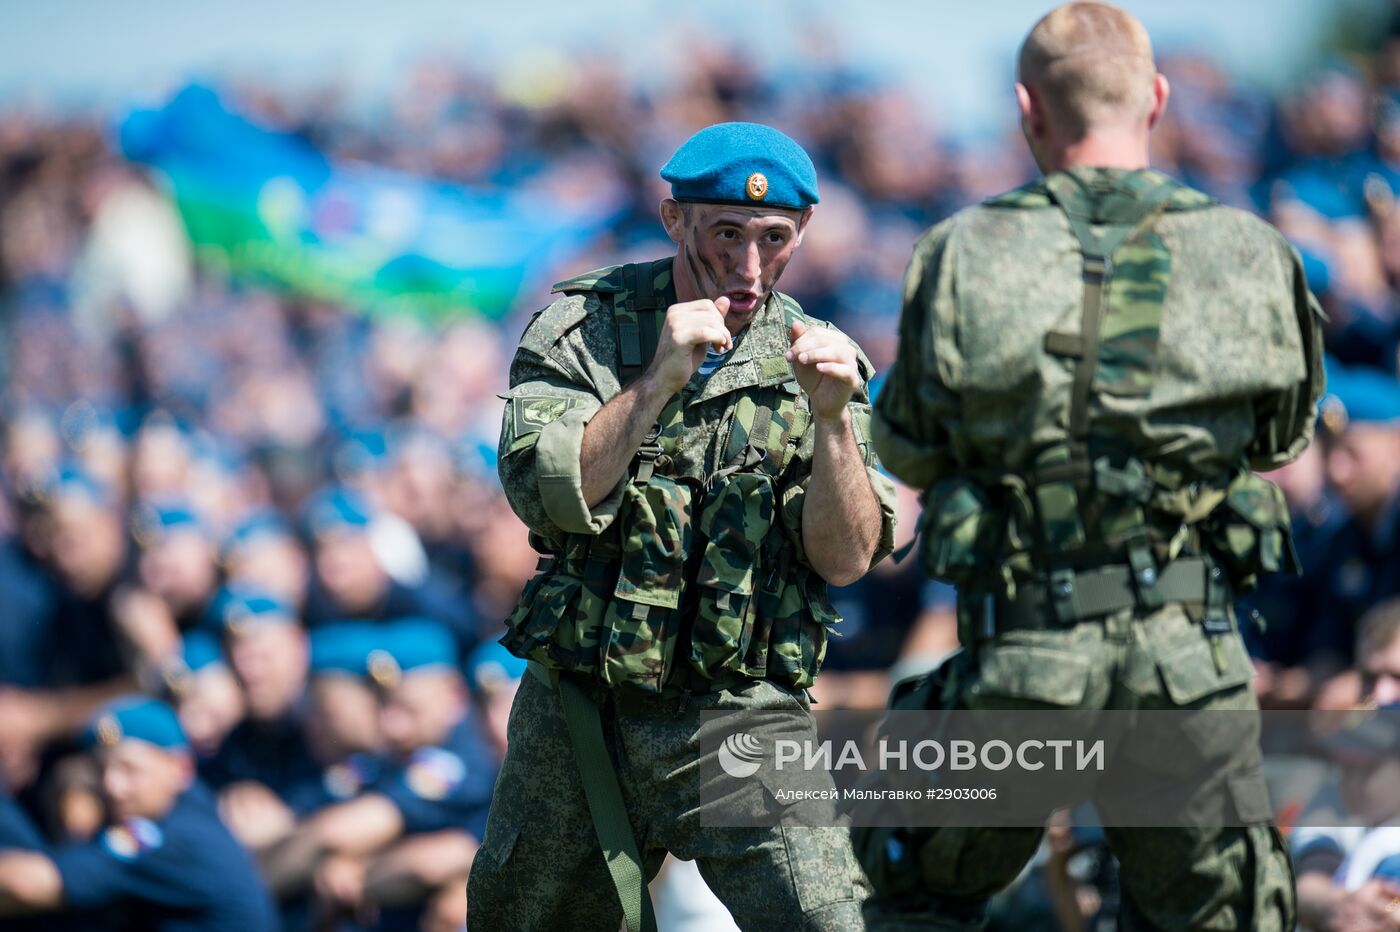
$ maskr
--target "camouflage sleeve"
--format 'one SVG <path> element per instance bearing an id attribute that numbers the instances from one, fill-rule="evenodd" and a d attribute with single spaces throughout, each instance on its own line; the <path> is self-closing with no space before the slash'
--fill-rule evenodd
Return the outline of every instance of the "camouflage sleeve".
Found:
<path id="1" fill-rule="evenodd" d="M 1322 324 L 1325 314 L 1307 284 L 1301 257 L 1280 235 L 1277 242 L 1287 253 L 1289 299 L 1285 304 L 1296 319 L 1303 355 L 1304 378 L 1263 405 L 1254 440 L 1249 451 L 1251 468 L 1262 471 L 1276 469 L 1297 457 L 1312 439 L 1319 402 L 1325 389 Z"/>
<path id="2" fill-rule="evenodd" d="M 894 550 L 896 511 L 896 493 L 893 483 L 881 470 L 872 439 L 868 384 L 874 372 L 872 365 L 857 345 L 858 356 L 863 382 L 848 405 L 858 450 L 865 464 L 867 476 L 880 508 L 882 525 L 878 544 L 869 565 L 873 567 Z M 780 503 L 780 518 L 785 533 L 793 547 L 797 560 L 811 569 L 802 538 L 802 515 L 808 487 L 811 481 L 811 463 L 815 445 L 814 432 L 808 431 L 797 457 L 796 468 L 799 479 L 787 487 Z"/>
<path id="3" fill-rule="evenodd" d="M 531 530 L 550 541 L 561 542 L 566 533 L 597 535 L 614 521 L 621 499 L 621 482 L 604 501 L 590 509 L 583 498 L 580 461 L 584 427 L 604 402 L 585 369 L 568 362 L 569 354 L 578 354 L 579 346 L 566 346 L 567 352 L 556 352 L 557 345 L 567 339 L 558 332 L 571 322 L 576 325 L 587 311 L 583 297 L 563 298 L 538 315 L 526 332 L 511 367 L 510 389 L 501 396 L 506 400 L 499 449 L 499 476 L 513 510 Z"/>
<path id="4" fill-rule="evenodd" d="M 945 248 L 951 223 L 944 222 L 925 235 L 916 246 L 906 277 L 896 360 L 876 400 L 872 422 L 873 445 L 886 469 L 911 487 L 922 490 L 934 485 L 948 469 L 951 453 L 946 425 L 956 416 L 957 398 L 939 376 L 935 301 L 950 291 L 950 283 L 942 280 Z"/>

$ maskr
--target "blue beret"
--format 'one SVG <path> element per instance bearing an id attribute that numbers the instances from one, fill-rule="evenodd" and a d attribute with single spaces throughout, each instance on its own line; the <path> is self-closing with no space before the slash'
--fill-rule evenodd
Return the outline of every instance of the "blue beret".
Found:
<path id="1" fill-rule="evenodd" d="M 405 617 L 377 627 L 376 646 L 369 654 L 368 665 L 370 676 L 380 686 L 391 687 L 397 684 L 403 676 L 419 671 L 457 669 L 457 646 L 455 638 L 444 624 L 435 620 L 417 617 Z"/>
<path id="2" fill-rule="evenodd" d="M 329 532 L 347 528 L 360 529 L 368 527 L 373 517 L 373 509 L 368 500 L 361 493 L 349 488 L 332 486 L 324 489 L 313 495 L 304 508 L 304 519 L 308 534 L 313 537 Z"/>
<path id="3" fill-rule="evenodd" d="M 508 683 L 518 681 L 525 673 L 527 664 L 525 660 L 515 656 L 499 642 L 489 641 L 480 645 L 470 653 L 465 665 L 465 670 L 468 681 L 472 688 L 478 691 L 490 691 Z"/>
<path id="4" fill-rule="evenodd" d="M 1372 878 L 1387 880 L 1400 885 L 1400 854 L 1391 854 L 1380 861 L 1372 874 Z"/>
<path id="5" fill-rule="evenodd" d="M 97 478 L 80 465 L 73 463 L 67 463 L 60 466 L 45 482 L 42 489 L 42 498 L 45 503 L 51 504 L 59 498 L 78 497 L 104 507 L 114 504 L 116 498 L 108 485 Z"/>
<path id="6" fill-rule="evenodd" d="M 389 439 L 386 431 L 371 429 L 353 432 L 337 447 L 333 455 L 333 465 L 336 475 L 343 477 L 349 477 L 363 472 L 376 470 L 383 467 L 389 455 Z"/>
<path id="7" fill-rule="evenodd" d="M 679 200 L 757 205 L 803 210 L 819 201 L 816 172 L 811 159 L 798 143 L 774 128 L 752 123 L 734 122 L 713 125 L 695 134 L 683 144 L 661 170 L 661 177 L 671 183 L 672 196 Z"/>
<path id="8" fill-rule="evenodd" d="M 313 675 L 344 674 L 364 677 L 369 673 L 369 656 L 379 643 L 381 626 L 373 622 L 355 621 L 338 621 L 315 627 L 310 634 L 310 670 Z"/>
<path id="9" fill-rule="evenodd" d="M 208 627 L 216 631 L 237 634 L 248 624 L 259 623 L 297 624 L 299 620 L 296 611 L 282 600 L 258 587 L 242 583 L 225 585 L 215 595 L 206 610 L 204 619 Z"/>
<path id="10" fill-rule="evenodd" d="M 182 640 L 182 658 L 187 669 L 192 672 L 197 672 L 207 667 L 223 663 L 222 647 L 218 639 L 206 630 L 196 628 L 184 634 Z"/>
<path id="11" fill-rule="evenodd" d="M 203 534 L 207 529 L 192 504 L 182 499 L 163 499 L 141 503 L 136 509 L 132 519 L 132 535 L 139 545 L 146 546 L 169 534 L 181 531 L 192 531 Z"/>
<path id="12" fill-rule="evenodd" d="M 183 749 L 188 747 L 188 742 L 173 709 L 165 703 L 142 695 L 130 695 L 111 702 L 102 707 L 90 721 L 83 735 L 83 743 L 89 746 L 111 746 L 128 739 L 140 740 L 165 749 Z"/>
<path id="13" fill-rule="evenodd" d="M 1395 423 L 1400 427 L 1400 382 L 1394 375 L 1374 369 L 1362 367 L 1343 367 L 1329 357 L 1326 361 L 1327 391 L 1321 406 L 1323 424 L 1334 433 L 1353 423 Z"/>
<path id="14" fill-rule="evenodd" d="M 292 530 L 279 513 L 269 508 L 260 508 L 246 515 L 238 521 L 224 542 L 223 550 L 226 554 L 235 552 L 242 548 L 269 538 L 293 538 Z"/>

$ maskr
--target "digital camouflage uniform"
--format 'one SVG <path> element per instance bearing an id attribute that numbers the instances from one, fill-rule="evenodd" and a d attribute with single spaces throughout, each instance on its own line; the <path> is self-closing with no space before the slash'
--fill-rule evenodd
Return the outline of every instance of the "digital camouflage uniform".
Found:
<path id="1" fill-rule="evenodd" d="M 815 445 L 808 404 L 785 357 L 792 320 L 813 324 L 789 298 L 774 293 L 708 380 L 699 372 L 669 403 L 623 479 L 604 501 L 589 509 L 581 493 L 580 456 L 584 428 L 591 416 L 646 366 L 674 295 L 670 260 L 606 269 L 555 286 L 562 296 L 530 322 L 512 366 L 500 451 L 500 473 L 507 496 L 545 558 L 509 620 L 503 643 L 518 656 L 577 685 L 601 712 L 603 734 L 648 879 L 668 852 L 697 860 L 703 875 L 743 928 L 858 929 L 864 882 L 843 829 L 719 829 L 700 826 L 698 717 L 701 710 L 804 709 L 836 616 L 824 581 L 808 566 L 802 544 L 802 513 Z M 473 929 L 617 929 L 623 915 L 593 828 L 559 693 L 541 676 L 525 677 L 511 713 L 508 750 L 468 889 Z M 881 506 L 884 525 L 875 561 L 891 551 L 894 489 L 875 469 L 864 385 L 849 404 L 856 439 Z M 872 373 L 862 354 L 862 381 Z"/>
<path id="2" fill-rule="evenodd" d="M 921 557 L 926 571 L 959 586 L 960 673 L 945 700 L 959 708 L 1254 709 L 1250 665 L 1229 607 L 1234 594 L 1268 571 L 1296 568 L 1280 491 L 1252 473 L 1286 464 L 1308 444 L 1322 386 L 1320 314 L 1306 287 L 1298 256 L 1269 225 L 1149 171 L 1076 168 L 985 202 L 934 227 L 917 245 L 907 278 L 897 361 L 877 402 L 873 428 L 880 459 L 894 475 L 925 491 Z M 1244 828 L 1109 829 L 1108 837 L 1123 866 L 1123 927 L 1163 929 L 1292 929 L 1295 897 L 1287 851 L 1273 826 L 1254 746 L 1207 752 Z M 877 890 L 865 909 L 871 929 L 977 927 L 985 899 L 1012 881 L 1039 844 L 1040 829 L 953 828 L 858 831 L 856 847 Z"/>

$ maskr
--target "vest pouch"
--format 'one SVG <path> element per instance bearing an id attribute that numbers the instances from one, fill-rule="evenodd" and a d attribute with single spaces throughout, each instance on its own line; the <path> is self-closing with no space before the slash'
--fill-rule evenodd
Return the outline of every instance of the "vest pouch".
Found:
<path id="1" fill-rule="evenodd" d="M 922 533 L 921 564 L 927 575 L 958 585 L 969 583 L 994 558 L 1005 520 L 990 508 L 983 490 L 965 479 L 953 478 L 937 483 L 929 490 L 919 524 Z"/>
<path id="2" fill-rule="evenodd" d="M 515 608 L 505 622 L 507 631 L 500 641 L 514 655 L 536 661 L 550 668 L 585 671 L 596 667 L 596 645 L 590 658 L 579 651 L 579 640 L 573 630 L 575 608 L 583 583 L 578 577 L 551 570 L 539 574 L 528 582 Z"/>
<path id="3" fill-rule="evenodd" d="M 693 493 L 690 486 L 656 473 L 645 483 L 632 482 L 625 487 L 618 525 L 629 532 L 623 539 L 618 578 L 604 617 L 599 675 L 608 686 L 631 686 L 649 692 L 659 692 L 670 668 L 676 645 L 676 612 L 682 595 L 685 563 L 692 546 L 692 511 Z"/>
<path id="4" fill-rule="evenodd" d="M 1280 571 L 1296 574 L 1301 570 L 1292 543 L 1289 510 L 1281 490 L 1272 482 L 1252 472 L 1244 471 L 1231 482 L 1226 491 L 1224 503 L 1216 509 L 1206 523 L 1208 544 L 1212 553 L 1224 567 L 1237 592 L 1254 588 L 1261 576 Z"/>
<path id="5" fill-rule="evenodd" d="M 760 552 L 775 520 L 775 494 L 771 479 L 763 473 L 742 473 L 727 476 L 710 489 L 701 512 L 700 526 L 708 535 L 696 579 L 699 589 L 696 615 L 691 635 L 690 662 L 696 673 L 713 680 L 740 670 L 751 643 L 755 622 L 755 580 L 761 577 Z"/>
<path id="6" fill-rule="evenodd" d="M 825 655 L 828 630 L 834 629 L 842 619 L 830 602 L 825 581 L 805 568 L 790 576 L 776 601 L 776 613 L 771 622 L 767 670 L 768 678 L 790 690 L 807 689 L 814 683 Z"/>

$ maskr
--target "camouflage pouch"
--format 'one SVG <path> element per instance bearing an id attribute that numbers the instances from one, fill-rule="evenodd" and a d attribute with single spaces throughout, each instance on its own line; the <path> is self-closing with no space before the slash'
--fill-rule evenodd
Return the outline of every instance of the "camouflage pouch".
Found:
<path id="1" fill-rule="evenodd" d="M 692 546 L 692 489 L 686 484 L 656 473 L 645 483 L 633 482 L 626 487 L 618 524 L 631 532 L 623 540 L 618 578 L 606 612 L 599 674 L 607 685 L 627 684 L 648 691 L 660 691 L 675 652 L 676 631 L 672 622 L 683 592 L 685 563 Z"/>
<path id="2" fill-rule="evenodd" d="M 552 668 L 581 669 L 578 656 L 574 656 L 579 640 L 572 631 L 574 610 L 583 582 L 578 577 L 548 569 L 529 581 L 510 616 L 506 620 L 506 632 L 499 641 L 514 655 L 536 661 Z M 593 649 L 596 664 L 596 644 Z"/>
<path id="3" fill-rule="evenodd" d="M 924 510 L 920 518 L 920 530 L 922 534 L 921 565 L 928 575 L 958 585 L 969 583 L 991 556 L 995 555 L 1005 520 L 990 508 L 985 493 L 973 483 L 961 478 L 952 478 L 936 484 L 927 493 Z"/>
<path id="4" fill-rule="evenodd" d="M 1227 488 L 1225 500 L 1205 523 L 1208 547 L 1224 567 L 1237 592 L 1254 588 L 1262 575 L 1282 571 L 1296 575 L 1301 569 L 1293 547 L 1289 511 L 1282 492 L 1274 483 L 1250 471 L 1242 471 Z"/>
<path id="5" fill-rule="evenodd" d="M 825 656 L 828 631 L 833 631 L 842 619 L 830 602 L 825 580 L 805 569 L 790 575 L 777 591 L 761 593 L 758 605 L 760 624 L 768 629 L 766 677 L 792 690 L 809 688 L 814 682 Z"/>
<path id="6" fill-rule="evenodd" d="M 696 583 L 701 586 L 690 646 L 690 662 L 697 674 L 714 679 L 738 670 L 750 647 L 755 621 L 755 579 L 760 575 L 760 550 L 773 525 L 775 516 L 775 494 L 771 478 L 759 472 L 728 475 L 711 489 L 701 512 L 700 526 L 710 535 L 701 558 Z"/>

